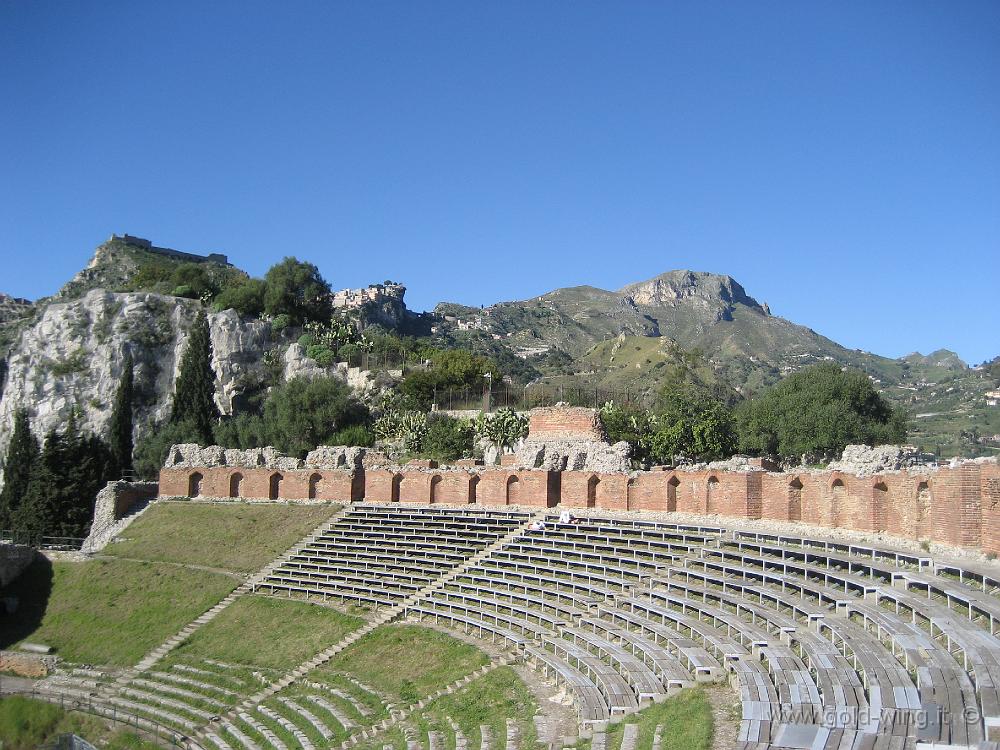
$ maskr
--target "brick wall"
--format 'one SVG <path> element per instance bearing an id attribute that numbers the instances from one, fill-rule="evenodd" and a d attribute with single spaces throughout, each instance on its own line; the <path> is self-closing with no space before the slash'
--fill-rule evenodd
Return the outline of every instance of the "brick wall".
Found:
<path id="1" fill-rule="evenodd" d="M 549 407 L 533 409 L 530 413 L 528 440 L 533 441 L 555 441 L 574 440 L 601 441 L 606 438 L 596 409 L 578 407 Z"/>
<path id="2" fill-rule="evenodd" d="M 899 535 L 1000 553 L 1000 468 L 995 464 L 968 463 L 954 468 L 943 468 L 916 474 L 898 472 L 865 478 L 839 472 L 778 473 L 764 472 L 656 471 L 612 474 L 580 471 L 517 470 L 511 467 L 467 467 L 436 470 L 432 467 L 370 468 L 364 471 L 239 469 L 230 467 L 161 469 L 160 496 L 238 497 L 261 500 L 269 499 L 398 502 L 415 504 L 556 506 L 613 510 L 677 511 L 743 518 L 760 518 Z M 555 410 L 564 427 L 550 423 L 545 429 L 575 431 L 593 428 L 592 410 Z M 566 412 L 580 412 L 575 422 Z"/>
<path id="3" fill-rule="evenodd" d="M 348 502 L 364 498 L 364 474 L 337 469 L 300 469 L 292 470 L 254 469 L 238 467 L 211 467 L 198 469 L 184 468 L 161 468 L 159 479 L 159 496 L 164 497 L 199 497 L 259 500 L 304 500 Z"/>

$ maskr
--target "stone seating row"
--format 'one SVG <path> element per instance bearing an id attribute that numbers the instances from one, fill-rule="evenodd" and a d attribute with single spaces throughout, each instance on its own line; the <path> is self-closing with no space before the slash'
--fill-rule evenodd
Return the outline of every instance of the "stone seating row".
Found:
<path id="1" fill-rule="evenodd" d="M 981 706 L 991 706 L 993 692 L 979 693 L 987 702 L 977 701 L 969 677 L 946 649 L 942 649 L 924 633 L 895 618 L 869 596 L 870 601 L 826 588 L 822 583 L 793 580 L 787 576 L 764 573 L 741 566 L 713 563 L 707 566 L 702 579 L 723 582 L 730 591 L 735 590 L 733 582 L 741 580 L 769 586 L 779 585 L 783 597 L 795 588 L 802 599 L 799 607 L 808 609 L 806 601 L 817 602 L 811 614 L 824 616 L 817 620 L 819 630 L 826 633 L 856 662 L 868 693 L 873 719 L 886 723 L 923 721 L 928 711 L 945 714 L 950 720 L 931 725 L 925 732 L 932 734 L 938 724 L 943 735 L 953 737 L 982 737 L 981 721 L 966 722 L 965 708 L 975 704 L 975 714 L 979 716 Z M 863 636 L 851 618 L 863 625 L 862 630 L 875 631 L 876 639 Z M 919 693 L 910 676 L 912 670 L 922 684 Z M 698 561 L 687 561 L 689 568 L 682 569 L 690 578 L 690 565 L 697 565 Z M 678 569 L 667 571 L 672 578 L 679 575 Z M 904 648 L 908 642 L 917 642 L 919 647 Z M 830 613 L 829 602 L 835 604 L 835 611 Z"/>

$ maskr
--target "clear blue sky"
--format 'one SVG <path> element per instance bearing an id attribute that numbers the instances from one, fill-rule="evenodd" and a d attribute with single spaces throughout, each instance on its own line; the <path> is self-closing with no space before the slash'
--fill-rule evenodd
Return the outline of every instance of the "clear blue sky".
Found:
<path id="1" fill-rule="evenodd" d="M 234 263 L 257 275 L 286 254 L 314 261 L 335 288 L 391 279 L 407 284 L 410 307 L 429 310 L 440 299 L 479 305 L 531 296 L 562 286 L 590 284 L 610 289 L 678 267 L 729 273 L 778 314 L 852 346 L 894 356 L 947 346 L 974 364 L 1000 353 L 1000 2 L 704 3 L 63 2 L 8 0 L 0 7 L 0 290 L 33 298 L 54 292 L 111 232 L 130 232 L 179 249 L 227 252 Z"/>

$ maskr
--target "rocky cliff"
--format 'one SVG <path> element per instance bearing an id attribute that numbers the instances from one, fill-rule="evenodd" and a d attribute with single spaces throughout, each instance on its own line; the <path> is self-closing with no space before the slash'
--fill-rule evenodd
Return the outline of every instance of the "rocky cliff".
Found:
<path id="1" fill-rule="evenodd" d="M 0 403 L 0 463 L 7 449 L 16 408 L 28 408 L 34 432 L 41 438 L 50 429 L 63 427 L 73 407 L 80 409 L 83 427 L 102 435 L 106 433 L 126 351 L 131 350 L 135 362 L 136 430 L 140 435 L 169 414 L 173 387 L 186 337 L 201 303 L 192 300 L 149 293 L 114 293 L 95 288 L 78 299 L 47 304 L 35 322 L 20 333 L 7 358 L 7 378 Z M 212 366 L 217 376 L 216 400 L 222 413 L 231 413 L 233 399 L 248 382 L 262 378 L 266 351 L 273 346 L 269 322 L 241 319 L 233 310 L 208 315 L 214 353 Z"/>

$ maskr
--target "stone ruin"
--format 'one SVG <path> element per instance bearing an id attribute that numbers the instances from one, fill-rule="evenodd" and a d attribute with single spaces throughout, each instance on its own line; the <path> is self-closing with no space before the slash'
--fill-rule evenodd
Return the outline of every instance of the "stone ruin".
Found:
<path id="1" fill-rule="evenodd" d="M 309 452 L 304 460 L 287 456 L 271 446 L 241 450 L 212 446 L 202 447 L 197 444 L 176 444 L 171 447 L 163 468 L 196 468 L 237 467 L 251 469 L 293 470 L 298 469 L 336 469 L 353 470 L 361 467 L 367 452 L 367 448 L 348 446 L 320 446 Z"/>
<path id="2" fill-rule="evenodd" d="M 630 446 L 627 442 L 609 443 L 601 422 L 599 412 L 594 409 L 558 405 L 554 407 L 531 410 L 528 436 L 515 453 L 514 467 L 525 469 L 543 469 L 553 471 L 581 470 L 602 473 L 625 473 L 631 470 Z"/>

